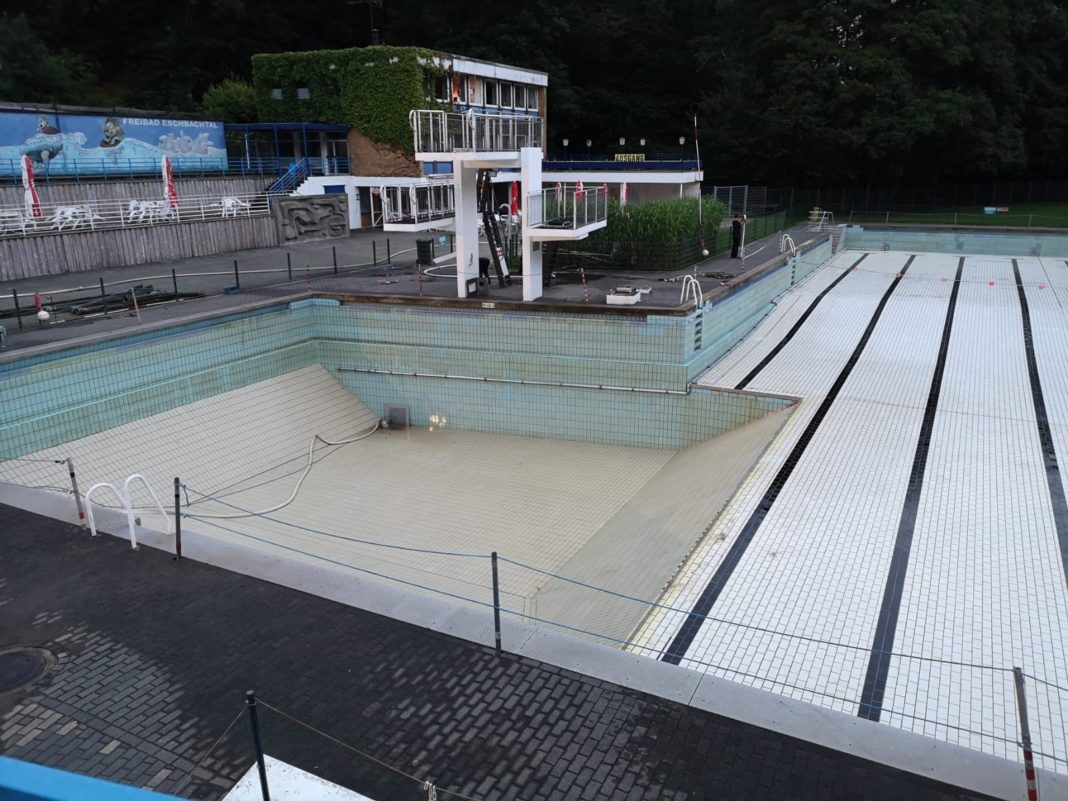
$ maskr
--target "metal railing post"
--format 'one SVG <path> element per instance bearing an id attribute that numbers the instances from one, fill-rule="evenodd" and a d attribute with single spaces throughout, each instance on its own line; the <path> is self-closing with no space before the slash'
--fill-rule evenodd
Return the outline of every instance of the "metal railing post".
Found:
<path id="1" fill-rule="evenodd" d="M 174 506 L 175 528 L 175 559 L 180 560 L 182 555 L 181 534 L 180 491 L 180 479 L 176 476 L 174 479 Z"/>
<path id="2" fill-rule="evenodd" d="M 387 236 L 386 243 L 386 263 L 391 265 L 391 245 L 390 240 Z"/>
<path id="3" fill-rule="evenodd" d="M 1023 749 L 1027 794 L 1028 801 L 1038 801 L 1038 790 L 1027 713 L 1024 679 L 1022 669 L 1014 666 L 1013 670 L 1018 707 L 1022 751 Z"/>
<path id="4" fill-rule="evenodd" d="M 173 267 L 171 271 L 172 277 L 173 290 L 176 297 L 175 298 L 176 302 L 179 299 L 177 298 L 178 292 L 178 287 L 176 275 L 176 271 Z"/>
<path id="5" fill-rule="evenodd" d="M 497 656 L 501 656 L 502 652 L 502 643 L 500 617 L 499 581 L 498 570 L 498 555 L 495 550 L 491 555 L 494 619 L 495 645 L 495 651 Z"/>
<path id="6" fill-rule="evenodd" d="M 108 314 L 107 296 L 103 279 L 102 277 L 99 279 L 101 292 L 103 303 L 103 313 L 106 318 Z"/>
<path id="7" fill-rule="evenodd" d="M 375 240 L 372 240 L 372 248 L 373 266 L 377 266 L 377 253 L 376 244 Z"/>
<path id="8" fill-rule="evenodd" d="M 291 253 L 287 252 L 286 254 L 287 260 L 287 265 L 288 281 L 292 283 L 292 274 Z"/>
<path id="9" fill-rule="evenodd" d="M 12 295 L 14 302 L 15 311 L 19 330 L 23 330 L 23 324 L 17 290 L 12 289 Z"/>
<path id="10" fill-rule="evenodd" d="M 249 714 L 250 723 L 257 762 L 262 797 L 263 801 L 271 801 L 267 781 L 266 770 L 262 746 L 256 701 L 254 691 L 250 690 L 246 694 L 246 702 Z"/>
<path id="11" fill-rule="evenodd" d="M 235 282 L 235 287 L 240 291 L 240 282 L 238 264 L 238 260 L 234 258 L 233 262 Z"/>
<path id="12" fill-rule="evenodd" d="M 338 274 L 338 266 L 336 246 L 332 246 L 333 273 L 336 275 Z"/>
<path id="13" fill-rule="evenodd" d="M 67 458 L 66 462 L 68 469 L 80 524 L 84 527 L 86 521 L 81 496 L 79 492 L 75 471 L 71 457 Z"/>

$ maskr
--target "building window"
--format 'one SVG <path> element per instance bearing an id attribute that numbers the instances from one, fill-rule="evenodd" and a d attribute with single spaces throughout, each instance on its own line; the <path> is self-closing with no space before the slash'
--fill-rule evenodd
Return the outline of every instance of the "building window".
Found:
<path id="1" fill-rule="evenodd" d="M 271 91 L 271 98 L 274 100 L 282 100 L 283 96 L 282 88 L 273 88 Z"/>
<path id="2" fill-rule="evenodd" d="M 470 77 L 467 79 L 468 87 L 468 93 L 469 103 L 472 105 L 480 105 L 482 101 L 481 83 L 480 79 L 474 77 Z"/>
<path id="3" fill-rule="evenodd" d="M 454 75 L 451 77 L 452 87 L 452 102 L 456 103 L 467 104 L 467 99 L 468 81 L 464 76 Z"/>
<path id="4" fill-rule="evenodd" d="M 499 90 L 500 94 L 499 103 L 502 108 L 512 108 L 513 102 L 513 85 L 505 82 L 501 82 Z"/>
<path id="5" fill-rule="evenodd" d="M 525 86 L 517 85 L 514 88 L 514 107 L 518 110 L 522 110 L 526 108 L 526 94 L 527 90 Z"/>
<path id="6" fill-rule="evenodd" d="M 297 100 L 308 100 L 310 97 L 310 89 L 307 87 L 298 87 L 297 90 Z"/>
<path id="7" fill-rule="evenodd" d="M 451 82 L 447 76 L 437 76 L 434 81 L 434 91 L 433 98 L 437 101 L 446 103 L 450 101 L 450 90 Z"/>
<path id="8" fill-rule="evenodd" d="M 498 106 L 498 85 L 496 81 L 486 80 L 484 85 L 485 87 L 485 105 L 490 106 Z"/>
<path id="9" fill-rule="evenodd" d="M 535 87 L 529 87 L 527 93 L 527 109 L 536 112 L 538 111 L 538 107 L 540 90 Z"/>

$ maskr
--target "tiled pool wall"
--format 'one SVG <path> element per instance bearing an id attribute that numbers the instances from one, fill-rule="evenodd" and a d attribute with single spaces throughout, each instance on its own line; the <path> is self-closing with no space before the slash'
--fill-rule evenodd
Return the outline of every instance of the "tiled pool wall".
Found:
<path id="1" fill-rule="evenodd" d="M 142 336 L 60 352 L 60 358 L 23 360 L 4 365 L 0 373 L 0 457 L 16 457 L 66 442 L 305 367 L 316 362 L 316 345 L 297 319 L 284 309 L 220 321 L 212 325 L 178 326 L 147 338 Z"/>
<path id="2" fill-rule="evenodd" d="M 442 424 L 472 430 L 671 448 L 689 445 L 791 404 L 787 399 L 727 391 L 690 389 L 690 381 L 746 335 L 771 308 L 771 302 L 830 256 L 829 241 L 689 316 L 629 316 L 443 309 L 407 305 L 347 304 L 317 299 L 185 325 L 0 365 L 0 457 L 17 457 L 318 363 L 327 367 L 379 415 L 387 404 L 409 405 L 414 424 Z M 458 376 L 454 378 L 415 377 L 407 373 Z M 492 379 L 536 384 L 497 383 L 467 379 Z M 561 383 L 620 389 L 567 387 Z"/>
<path id="3" fill-rule="evenodd" d="M 772 309 L 773 301 L 832 257 L 832 244 L 829 238 L 807 251 L 799 251 L 788 259 L 784 267 L 769 272 L 712 303 L 706 304 L 702 310 L 688 318 L 687 337 L 690 353 L 685 365 L 687 380 L 692 380 L 717 361 L 751 331 Z"/>
<path id="4" fill-rule="evenodd" d="M 1023 232 L 923 231 L 868 229 L 861 226 L 847 226 L 844 230 L 841 247 L 862 250 L 895 250 L 946 253 L 957 253 L 965 255 L 1000 255 L 1007 256 L 1068 258 L 1068 235 Z"/>

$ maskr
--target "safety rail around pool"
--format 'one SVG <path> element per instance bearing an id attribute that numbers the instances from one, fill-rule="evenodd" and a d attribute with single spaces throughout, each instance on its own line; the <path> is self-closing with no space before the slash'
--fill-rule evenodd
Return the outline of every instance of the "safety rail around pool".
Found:
<path id="1" fill-rule="evenodd" d="M 34 210 L 22 204 L 0 206 L 0 238 L 26 237 L 112 229 L 136 228 L 155 225 L 264 216 L 270 213 L 269 199 L 266 193 L 180 197 L 175 204 L 162 197 L 145 197 L 125 199 L 93 200 L 52 204 L 42 203 Z"/>
<path id="2" fill-rule="evenodd" d="M 470 112 L 463 113 L 423 110 L 411 110 L 409 120 L 413 133 L 417 159 L 421 153 L 488 152 L 513 152 L 525 147 L 541 147 L 543 123 L 541 117 L 520 117 Z"/>
<path id="3" fill-rule="evenodd" d="M 952 698 L 888 697 L 878 705 L 885 724 L 1011 759 L 1019 759 L 1021 738 L 1017 723 L 1018 689 L 1029 709 L 1033 750 L 1045 769 L 1068 774 L 1068 740 L 1057 722 L 1068 710 L 1068 687 L 1026 668 L 978 663 L 937 655 L 937 649 L 921 654 L 874 649 L 870 643 L 850 643 L 708 615 L 702 617 L 703 624 L 718 632 L 718 640 L 739 645 L 721 657 L 691 653 L 681 663 L 689 668 L 854 715 L 864 703 L 859 690 L 842 684 L 842 667 L 866 665 L 873 654 L 894 662 L 903 678 L 920 679 L 946 687 Z M 487 614 L 487 626 L 493 626 L 491 613 L 506 621 L 498 627 L 505 650 L 509 642 L 508 619 L 559 629 L 578 636 L 662 661 L 670 640 L 645 636 L 657 617 L 680 624 L 695 614 L 687 606 L 648 600 L 581 581 L 495 553 L 450 552 L 338 533 L 248 510 L 225 499 L 187 487 L 185 501 L 176 512 L 193 524 L 318 562 L 483 609 Z M 633 606 L 629 616 L 639 621 L 629 636 L 570 624 L 538 612 L 536 598 L 509 590 L 532 575 L 542 581 L 561 582 L 589 593 L 586 604 L 605 598 Z M 466 591 L 434 584 L 449 571 L 427 572 L 426 558 L 444 556 L 450 563 L 481 562 L 485 577 L 482 582 L 465 581 Z M 324 556 L 309 549 L 309 534 L 373 549 L 350 558 Z M 247 528 L 242 531 L 234 520 L 219 522 L 197 512 L 203 503 L 245 513 Z M 823 663 L 834 676 L 813 676 L 800 662 L 813 650 L 827 655 Z M 756 669 L 746 664 L 745 654 L 754 649 L 779 656 Z M 263 530 L 268 524 L 295 531 L 290 545 Z M 424 578 L 402 577 L 405 557 L 414 560 L 411 566 Z M 377 547 L 393 554 L 380 565 L 372 555 Z M 1017 673 L 1023 680 L 1022 690 L 1016 685 Z M 493 599 L 495 586 L 501 600 Z"/>

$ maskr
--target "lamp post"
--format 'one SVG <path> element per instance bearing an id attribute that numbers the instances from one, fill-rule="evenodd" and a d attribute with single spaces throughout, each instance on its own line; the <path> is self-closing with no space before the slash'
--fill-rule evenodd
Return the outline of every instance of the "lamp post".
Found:
<path id="1" fill-rule="evenodd" d="M 587 160 L 591 159 L 590 158 L 591 152 L 592 142 L 591 138 L 586 140 L 587 154 Z"/>
<path id="2" fill-rule="evenodd" d="M 567 160 L 567 151 L 569 144 L 569 138 L 563 138 L 562 143 L 564 149 L 564 153 L 565 161 Z"/>
<path id="3" fill-rule="evenodd" d="M 683 149 L 685 144 L 685 136 L 681 136 L 678 138 L 678 142 L 680 149 L 680 161 L 682 161 L 684 157 Z"/>
<path id="4" fill-rule="evenodd" d="M 646 139 L 644 137 L 639 140 L 643 156 L 644 156 L 645 152 L 646 143 Z"/>

